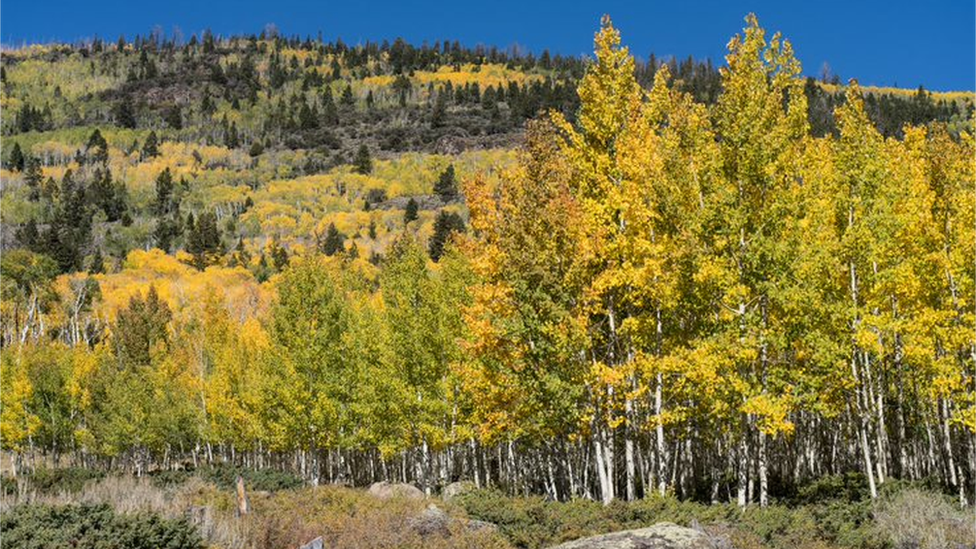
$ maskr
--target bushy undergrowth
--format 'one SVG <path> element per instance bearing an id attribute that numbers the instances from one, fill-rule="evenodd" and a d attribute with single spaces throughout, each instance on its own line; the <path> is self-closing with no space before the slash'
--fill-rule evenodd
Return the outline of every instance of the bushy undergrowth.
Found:
<path id="1" fill-rule="evenodd" d="M 886 482 L 877 501 L 871 501 L 863 478 L 858 475 L 825 477 L 798 488 L 793 495 L 764 509 L 753 506 L 743 510 L 732 504 L 707 504 L 656 496 L 632 502 L 617 501 L 608 506 L 589 500 L 555 502 L 539 497 L 513 497 L 496 490 L 473 490 L 439 505 L 456 518 L 447 532 L 423 536 L 410 526 L 430 502 L 406 499 L 380 500 L 362 490 L 335 486 L 303 487 L 299 478 L 275 471 L 254 471 L 225 466 L 191 471 L 157 473 L 142 479 L 125 476 L 108 476 L 85 470 L 40 470 L 21 482 L 37 482 L 26 498 L 8 495 L 3 516 L 3 547 L 145 547 L 116 541 L 150 535 L 155 547 L 194 547 L 200 539 L 182 535 L 188 529 L 212 547 L 235 549 L 292 548 L 322 535 L 327 547 L 418 548 L 541 548 L 583 537 L 667 522 L 702 528 L 724 547 L 740 549 L 889 549 L 972 548 L 975 537 L 971 512 L 961 511 L 949 497 L 927 487 L 927 483 Z M 253 511 L 244 518 L 237 517 L 233 485 L 238 474 L 245 478 Z M 476 531 L 465 528 L 464 517 L 494 523 L 499 530 Z M 113 540 L 114 545 L 98 545 L 104 540 Z M 182 519 L 194 515 L 192 526 Z"/>
<path id="2" fill-rule="evenodd" d="M 43 494 L 55 494 L 63 492 L 74 493 L 79 492 L 88 481 L 100 479 L 106 476 L 102 471 L 76 467 L 67 467 L 65 468 L 39 468 L 32 472 L 22 475 L 21 482 L 26 482 L 28 489 Z M 6 495 L 11 495 L 16 493 L 18 489 L 18 480 L 8 476 L 3 476 L 0 480 L 0 490 Z"/>
<path id="3" fill-rule="evenodd" d="M 144 513 L 132 515 L 118 514 L 107 504 L 94 505 L 80 504 L 63 505 L 28 504 L 16 506 L 0 515 L 0 547 L 23 549 L 45 549 L 59 547 L 70 547 L 76 549 L 104 549 L 109 548 L 144 549 L 202 549 L 204 544 L 195 529 L 184 520 L 165 519 L 154 513 Z"/>
<path id="4" fill-rule="evenodd" d="M 158 471 L 150 474 L 153 484 L 162 487 L 178 486 L 191 478 L 196 477 L 225 489 L 234 487 L 238 476 L 243 478 L 249 490 L 267 491 L 272 492 L 282 490 L 298 488 L 304 485 L 304 481 L 298 476 L 287 472 L 268 469 L 253 469 L 224 464 L 217 464 L 212 466 L 202 467 L 196 470 Z"/>
<path id="5" fill-rule="evenodd" d="M 856 475 L 823 478 L 798 490 L 796 498 L 764 508 L 752 507 L 742 510 L 731 504 L 706 504 L 669 498 L 653 497 L 633 502 L 617 501 L 607 507 L 596 501 L 551 502 L 539 497 L 510 497 L 495 490 L 476 490 L 460 496 L 456 501 L 470 517 L 495 523 L 510 542 L 518 548 L 535 549 L 586 536 L 620 530 L 643 527 L 666 521 L 686 526 L 698 525 L 711 534 L 738 549 L 766 547 L 820 549 L 832 548 L 873 549 L 936 547 L 941 539 L 955 544 L 969 534 L 970 545 L 945 545 L 949 547 L 971 547 L 976 534 L 965 529 L 959 513 L 943 496 L 930 490 L 921 490 L 914 484 L 893 482 L 883 490 L 881 502 L 871 502 L 863 479 Z"/>

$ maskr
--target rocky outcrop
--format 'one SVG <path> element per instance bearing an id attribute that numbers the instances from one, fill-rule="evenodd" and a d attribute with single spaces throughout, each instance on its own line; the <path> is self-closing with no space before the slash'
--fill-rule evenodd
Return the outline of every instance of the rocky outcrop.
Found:
<path id="1" fill-rule="evenodd" d="M 697 530 L 682 527 L 672 523 L 659 523 L 651 527 L 617 532 L 580 539 L 561 544 L 550 549 L 716 549 L 708 535 Z"/>
<path id="2" fill-rule="evenodd" d="M 421 490 L 410 484 L 394 483 L 384 482 L 373 483 L 368 489 L 368 493 L 380 499 L 389 499 L 397 497 L 420 500 L 424 499 L 425 495 Z"/>

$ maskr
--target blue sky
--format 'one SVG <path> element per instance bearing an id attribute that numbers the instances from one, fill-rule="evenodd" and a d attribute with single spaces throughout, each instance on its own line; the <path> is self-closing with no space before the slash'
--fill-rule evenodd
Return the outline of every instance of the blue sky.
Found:
<path id="1" fill-rule="evenodd" d="M 845 80 L 855 76 L 865 85 L 923 86 L 933 90 L 973 90 L 976 86 L 976 4 L 971 0 L 858 1 L 821 0 L 816 2 L 770 1 L 667 1 L 539 2 L 503 0 L 454 0 L 403 2 L 380 0 L 306 1 L 280 0 L 240 1 L 174 0 L 98 1 L 6 0 L 0 3 L 0 41 L 11 46 L 29 42 L 71 41 L 97 35 L 114 41 L 119 35 L 147 34 L 157 24 L 168 34 L 177 26 L 186 37 L 207 27 L 220 34 L 258 32 L 268 23 L 274 23 L 285 34 L 312 35 L 321 30 L 326 39 L 340 37 L 348 43 L 403 37 L 412 43 L 450 39 L 469 45 L 482 44 L 506 47 L 516 44 L 534 52 L 549 51 L 572 55 L 589 53 L 601 13 L 609 13 L 635 55 L 646 58 L 648 54 L 707 57 L 720 64 L 729 38 L 743 27 L 743 16 L 754 11 L 767 31 L 781 30 L 792 42 L 806 74 L 819 75 L 824 63 Z"/>

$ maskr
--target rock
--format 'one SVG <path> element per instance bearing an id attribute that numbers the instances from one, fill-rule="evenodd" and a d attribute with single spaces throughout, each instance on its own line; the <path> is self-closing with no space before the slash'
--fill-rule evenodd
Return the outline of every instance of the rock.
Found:
<path id="1" fill-rule="evenodd" d="M 714 545 L 707 535 L 699 531 L 665 522 L 646 528 L 623 531 L 579 539 L 561 544 L 550 549 L 714 549 Z"/>
<path id="2" fill-rule="evenodd" d="M 497 532 L 498 528 L 496 524 L 484 521 L 471 519 L 463 521 L 465 528 L 474 532 L 480 532 L 484 531 L 489 532 Z"/>
<path id="3" fill-rule="evenodd" d="M 445 501 L 449 501 L 458 496 L 471 491 L 477 487 L 471 481 L 459 481 L 447 485 L 442 491 L 442 499 Z"/>
<path id="4" fill-rule="evenodd" d="M 419 500 L 424 499 L 425 495 L 421 490 L 410 484 L 396 483 L 391 484 L 385 481 L 374 483 L 368 488 L 368 493 L 380 499 L 390 499 L 396 497 Z"/>
<path id="5" fill-rule="evenodd" d="M 307 543 L 300 546 L 299 549 L 324 549 L 324 539 L 320 536 L 315 538 Z"/>
<path id="6" fill-rule="evenodd" d="M 408 523 L 411 528 L 422 536 L 438 535 L 444 537 L 449 537 L 452 533 L 452 526 L 460 525 L 465 529 L 472 532 L 497 532 L 497 526 L 491 523 L 477 520 L 461 519 L 453 518 L 434 504 L 430 504 L 420 515 L 409 520 Z"/>
<path id="7" fill-rule="evenodd" d="M 453 519 L 444 511 L 431 503 L 419 516 L 413 518 L 408 521 L 409 526 L 418 533 L 423 536 L 437 535 L 446 536 L 450 534 L 450 526 Z"/>

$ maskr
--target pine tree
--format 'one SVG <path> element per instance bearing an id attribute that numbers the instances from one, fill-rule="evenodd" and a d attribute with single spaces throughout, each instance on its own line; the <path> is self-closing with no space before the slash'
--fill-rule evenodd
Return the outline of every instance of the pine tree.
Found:
<path id="1" fill-rule="evenodd" d="M 167 166 L 157 177 L 155 183 L 156 193 L 156 197 L 154 205 L 154 212 L 158 218 L 168 215 L 178 208 L 178 204 L 174 200 L 174 192 L 175 188 L 171 173 Z"/>
<path id="2" fill-rule="evenodd" d="M 434 186 L 434 192 L 439 195 L 444 202 L 449 202 L 457 198 L 458 192 L 458 187 L 456 178 L 454 165 L 450 164 L 440 175 L 438 180 Z"/>
<path id="3" fill-rule="evenodd" d="M 41 196 L 41 190 L 43 179 L 43 174 L 39 159 L 29 156 L 26 160 L 26 166 L 24 174 L 24 180 L 29 190 L 28 199 L 34 202 L 38 201 Z"/>
<path id="4" fill-rule="evenodd" d="M 15 236 L 19 246 L 28 250 L 39 253 L 43 251 L 42 241 L 37 226 L 36 222 L 32 216 L 24 225 L 18 228 Z"/>
<path id="5" fill-rule="evenodd" d="M 372 172 L 373 166 L 369 149 L 365 144 L 362 144 L 358 150 L 354 160 L 353 168 L 354 172 L 364 175 L 368 175 Z"/>
<path id="6" fill-rule="evenodd" d="M 107 164 L 108 159 L 108 144 L 97 127 L 90 136 L 86 146 L 87 153 L 95 163 Z"/>
<path id="7" fill-rule="evenodd" d="M 116 124 L 121 127 L 132 129 L 136 127 L 136 121 L 132 106 L 127 97 L 116 104 L 115 111 L 115 116 Z"/>
<path id="8" fill-rule="evenodd" d="M 142 160 L 155 158 L 159 155 L 158 146 L 159 142 L 155 131 L 151 131 L 144 142 L 141 153 Z"/>
<path id="9" fill-rule="evenodd" d="M 444 126 L 447 114 L 447 99 L 446 94 L 442 91 L 437 94 L 431 113 L 431 127 L 436 128 Z"/>
<path id="10" fill-rule="evenodd" d="M 332 256 L 343 251 L 344 247 L 345 236 L 337 230 L 334 223 L 330 223 L 324 236 L 319 243 L 319 248 L 321 252 L 327 256 Z"/>
<path id="11" fill-rule="evenodd" d="M 447 243 L 453 233 L 461 233 L 465 232 L 465 225 L 461 217 L 456 212 L 448 212 L 441 210 L 435 220 L 434 227 L 434 232 L 429 242 L 428 251 L 431 258 L 434 262 L 438 262 L 443 254 Z"/>
<path id="12" fill-rule="evenodd" d="M 339 125 L 339 116 L 337 107 L 333 99 L 331 88 L 332 87 L 326 86 L 321 97 L 323 122 L 326 127 L 334 127 Z"/>
<path id="13" fill-rule="evenodd" d="M 405 209 L 404 214 L 404 224 L 405 226 L 419 218 L 418 212 L 419 206 L 416 200 L 411 197 L 408 202 Z"/>
<path id="14" fill-rule="evenodd" d="M 169 127 L 175 130 L 181 130 L 183 127 L 183 119 L 182 110 L 179 105 L 174 105 L 167 109 L 164 117 L 165 121 Z"/>
<path id="15" fill-rule="evenodd" d="M 217 225 L 216 216 L 211 212 L 201 213 L 187 235 L 186 251 L 193 256 L 193 265 L 199 270 L 203 270 L 208 266 L 215 263 L 224 252 L 220 230 Z"/>
<path id="16" fill-rule="evenodd" d="M 15 141 L 8 159 L 8 165 L 12 171 L 23 171 L 25 167 L 25 158 L 19 143 Z"/>

